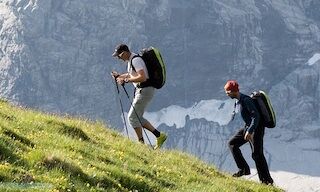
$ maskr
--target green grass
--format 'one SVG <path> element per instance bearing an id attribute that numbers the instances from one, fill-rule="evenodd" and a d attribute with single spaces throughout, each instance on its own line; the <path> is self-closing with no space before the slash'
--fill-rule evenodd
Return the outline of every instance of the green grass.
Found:
<path id="1" fill-rule="evenodd" d="M 205 192 L 216 191 L 282 191 L 276 188 L 241 179 L 234 179 L 230 175 L 218 172 L 215 168 L 204 163 L 192 156 L 181 152 L 168 150 L 153 150 L 149 147 L 129 140 L 100 123 L 68 117 L 60 117 L 14 106 L 0 100 L 0 191 L 87 191 L 108 191 L 139 192 L 143 191 L 150 192 L 162 191 L 167 192 L 177 191 L 182 192 L 201 191 Z"/>

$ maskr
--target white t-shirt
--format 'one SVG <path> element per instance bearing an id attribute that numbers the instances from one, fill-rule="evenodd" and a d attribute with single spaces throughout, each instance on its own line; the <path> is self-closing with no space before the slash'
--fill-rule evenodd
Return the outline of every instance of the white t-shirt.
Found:
<path id="1" fill-rule="evenodd" d="M 132 53 L 129 59 L 128 63 L 127 70 L 131 77 L 132 76 L 137 76 L 136 70 L 137 71 L 143 70 L 146 76 L 146 79 L 149 79 L 149 76 L 145 63 L 141 57 L 135 57 L 133 60 L 132 58 L 136 55 L 138 54 Z M 132 60 L 132 64 L 135 69 L 134 71 L 130 63 L 131 59 Z M 136 88 L 137 86 L 137 84 L 139 83 L 133 83 Z"/>

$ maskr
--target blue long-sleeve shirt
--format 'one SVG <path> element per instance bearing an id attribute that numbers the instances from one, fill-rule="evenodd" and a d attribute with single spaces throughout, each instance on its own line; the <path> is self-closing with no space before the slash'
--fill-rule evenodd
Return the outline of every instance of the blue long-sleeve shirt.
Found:
<path id="1" fill-rule="evenodd" d="M 241 115 L 247 127 L 247 131 L 251 134 L 255 131 L 259 124 L 261 118 L 258 110 L 256 107 L 252 98 L 248 96 L 241 93 L 240 94 L 240 98 L 238 102 L 239 105 L 240 103 L 240 109 Z"/>

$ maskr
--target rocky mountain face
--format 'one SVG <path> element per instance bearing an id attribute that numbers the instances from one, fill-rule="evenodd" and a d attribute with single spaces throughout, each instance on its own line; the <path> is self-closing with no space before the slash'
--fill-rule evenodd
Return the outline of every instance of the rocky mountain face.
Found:
<path id="1" fill-rule="evenodd" d="M 138 16 L 147 4 L 143 1 L 131 3 L 137 8 L 128 12 L 129 1 L 74 1 L 38 0 L 1 0 L 0 5 L 0 36 L 1 40 L 0 45 L 1 67 L 0 77 L 1 81 L 0 91 L 2 96 L 23 105 L 34 107 L 51 112 L 74 114 L 96 119 L 109 120 L 115 123 L 120 119 L 114 111 L 118 107 L 115 103 L 115 90 L 110 74 L 112 68 L 119 67 L 111 56 L 115 45 L 120 42 L 131 44 L 131 39 L 137 42 L 145 42 L 143 27 Z"/>
<path id="2" fill-rule="evenodd" d="M 127 43 L 134 52 L 138 52 L 142 48 L 152 45 L 160 49 L 167 65 L 167 82 L 165 87 L 158 91 L 149 110 L 153 112 L 172 105 L 188 107 L 202 100 L 215 99 L 226 100 L 223 88 L 227 79 L 237 79 L 242 92 L 249 93 L 255 89 L 262 89 L 269 93 L 277 114 L 278 126 L 274 132 L 267 130 L 267 138 L 289 143 L 310 140 L 316 142 L 320 135 L 320 108 L 319 104 L 320 94 L 320 61 L 316 55 L 320 53 L 320 4 L 318 0 L 249 0 L 245 1 L 233 0 L 204 0 L 200 1 L 166 0 L 159 1 L 133 0 L 90 0 L 0 0 L 0 93 L 2 97 L 21 105 L 56 113 L 77 115 L 105 121 L 115 126 L 122 125 L 117 95 L 113 81 L 109 74 L 112 70 L 125 71 L 125 64 L 111 57 L 115 46 L 122 42 Z M 180 129 L 163 124 L 159 127 L 171 134 L 166 147 L 184 149 L 223 168 L 228 157 L 226 142 L 241 122 L 241 119 L 224 126 L 204 119 L 196 120 L 187 119 L 185 127 Z M 301 150 L 320 152 L 319 148 L 313 144 L 302 144 Z M 121 89 L 121 96 L 126 105 L 130 105 Z M 132 89 L 126 86 L 130 94 Z"/>

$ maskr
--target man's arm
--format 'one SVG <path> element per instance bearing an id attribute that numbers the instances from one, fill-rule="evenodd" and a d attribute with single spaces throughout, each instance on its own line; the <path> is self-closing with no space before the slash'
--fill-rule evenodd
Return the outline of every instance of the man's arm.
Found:
<path id="1" fill-rule="evenodd" d="M 119 77 L 121 78 L 125 78 L 129 76 L 129 73 L 125 73 L 121 74 L 115 71 L 112 71 L 111 74 L 115 79 Z"/>
<path id="2" fill-rule="evenodd" d="M 128 73 L 123 74 L 116 76 L 118 75 L 113 75 L 113 76 L 117 81 L 120 84 L 131 82 L 138 83 L 147 81 L 146 80 L 146 76 L 143 70 L 139 70 L 141 71 L 138 71 L 136 76 L 133 76 Z"/>
<path id="3" fill-rule="evenodd" d="M 112 71 L 111 74 L 115 80 L 116 80 L 118 84 L 123 85 L 125 83 L 125 79 L 129 77 L 130 76 L 129 73 L 126 73 L 120 74 L 117 72 L 116 71 Z"/>
<path id="4" fill-rule="evenodd" d="M 128 77 L 126 81 L 129 82 L 141 83 L 146 81 L 147 80 L 144 70 L 139 70 L 138 72 L 137 70 L 137 75 L 135 76 L 130 75 L 129 79 Z"/>
<path id="5" fill-rule="evenodd" d="M 248 98 L 244 100 L 245 105 L 250 114 L 251 120 L 250 126 L 249 127 L 247 131 L 248 133 L 252 134 L 255 130 L 257 127 L 259 123 L 261 118 L 258 110 L 255 105 L 253 100 L 249 98 Z"/>

